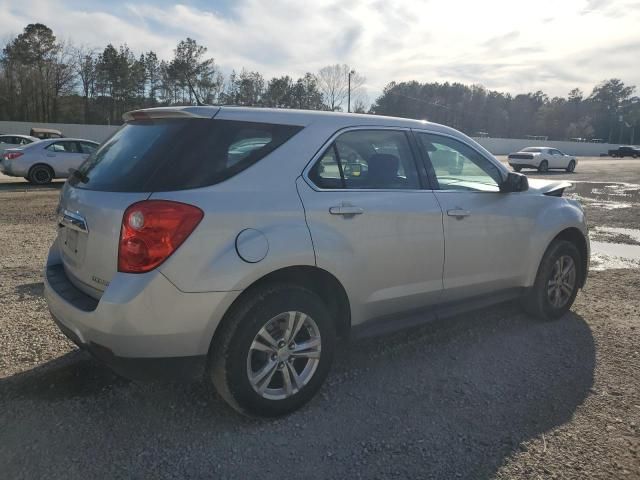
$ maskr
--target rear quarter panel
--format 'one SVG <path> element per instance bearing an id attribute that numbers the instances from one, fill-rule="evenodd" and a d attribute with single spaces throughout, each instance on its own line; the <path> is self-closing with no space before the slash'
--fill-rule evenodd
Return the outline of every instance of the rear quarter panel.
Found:
<path id="1" fill-rule="evenodd" d="M 315 151 L 327 137 L 317 137 L 312 128 L 300 132 L 290 141 L 257 163 L 232 178 L 210 187 L 183 191 L 154 193 L 151 198 L 172 200 L 195 205 L 205 211 L 203 220 L 180 248 L 159 268 L 181 291 L 191 292 L 243 290 L 262 277 L 276 270 L 291 266 L 315 266 L 315 256 L 310 234 L 306 222 L 303 207 L 296 188 L 296 180 Z M 256 263 L 249 263 L 241 258 L 236 249 L 236 238 L 244 229 L 255 229 L 262 233 L 268 244 L 268 251 L 264 259 Z"/>

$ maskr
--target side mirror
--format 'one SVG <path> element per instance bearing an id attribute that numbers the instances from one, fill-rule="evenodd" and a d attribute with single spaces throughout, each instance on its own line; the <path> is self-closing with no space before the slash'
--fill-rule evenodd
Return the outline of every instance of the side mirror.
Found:
<path id="1" fill-rule="evenodd" d="M 509 172 L 507 178 L 500 186 L 500 191 L 504 193 L 519 192 L 527 191 L 529 187 L 527 177 L 523 174 L 515 172 Z"/>

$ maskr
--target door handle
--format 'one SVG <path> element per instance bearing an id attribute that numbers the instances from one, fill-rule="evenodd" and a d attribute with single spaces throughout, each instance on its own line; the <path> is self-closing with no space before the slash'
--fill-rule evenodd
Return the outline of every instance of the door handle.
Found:
<path id="1" fill-rule="evenodd" d="M 354 215 L 358 215 L 364 213 L 364 209 L 360 207 L 344 205 L 339 206 L 329 207 L 329 213 L 333 215 L 343 215 L 347 216 Z"/>
<path id="2" fill-rule="evenodd" d="M 471 212 L 467 210 L 456 208 L 457 209 L 447 210 L 447 215 L 450 216 L 455 217 L 460 220 L 471 215 Z"/>

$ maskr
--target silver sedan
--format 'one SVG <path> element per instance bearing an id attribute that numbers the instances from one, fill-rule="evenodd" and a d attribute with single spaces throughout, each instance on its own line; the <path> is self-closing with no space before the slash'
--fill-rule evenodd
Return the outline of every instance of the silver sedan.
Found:
<path id="1" fill-rule="evenodd" d="M 41 140 L 35 137 L 27 135 L 11 134 L 5 134 L 0 136 L 0 155 L 2 155 L 6 149 L 13 148 L 19 148 L 26 145 Z"/>
<path id="2" fill-rule="evenodd" d="M 99 144 L 90 140 L 69 138 L 53 139 L 39 141 L 17 148 L 6 149 L 0 162 L 0 171 L 9 176 L 23 177 L 35 184 L 48 184 L 55 178 L 67 178 L 70 174 L 70 170 L 76 169 L 98 148 Z"/>

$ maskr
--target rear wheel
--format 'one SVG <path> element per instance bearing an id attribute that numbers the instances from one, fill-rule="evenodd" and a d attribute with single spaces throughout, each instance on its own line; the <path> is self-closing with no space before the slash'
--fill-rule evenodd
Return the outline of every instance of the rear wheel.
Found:
<path id="1" fill-rule="evenodd" d="M 540 164 L 538 168 L 539 171 L 542 172 L 547 172 L 548 170 L 548 162 L 545 160 L 543 160 Z"/>
<path id="2" fill-rule="evenodd" d="M 281 284 L 269 286 L 256 291 L 238 305 L 225 320 L 225 324 L 212 343 L 210 358 L 210 376 L 219 394 L 235 409 L 243 414 L 259 416 L 277 416 L 291 413 L 309 401 L 321 387 L 330 369 L 335 347 L 335 328 L 325 305 L 317 295 L 302 287 Z"/>
<path id="3" fill-rule="evenodd" d="M 43 185 L 51 183 L 54 177 L 54 173 L 50 166 L 44 165 L 36 165 L 30 169 L 28 178 L 31 183 L 39 185 Z"/>
<path id="4" fill-rule="evenodd" d="M 556 240 L 548 248 L 540 264 L 534 285 L 527 294 L 524 300 L 525 310 L 532 315 L 545 320 L 550 320 L 558 318 L 565 314 L 571 307 L 576 297 L 582 272 L 580 253 L 573 243 L 562 240 Z"/>
<path id="5" fill-rule="evenodd" d="M 572 159 L 567 167 L 566 171 L 570 173 L 573 172 L 574 172 L 576 166 L 576 162 L 573 160 Z"/>

